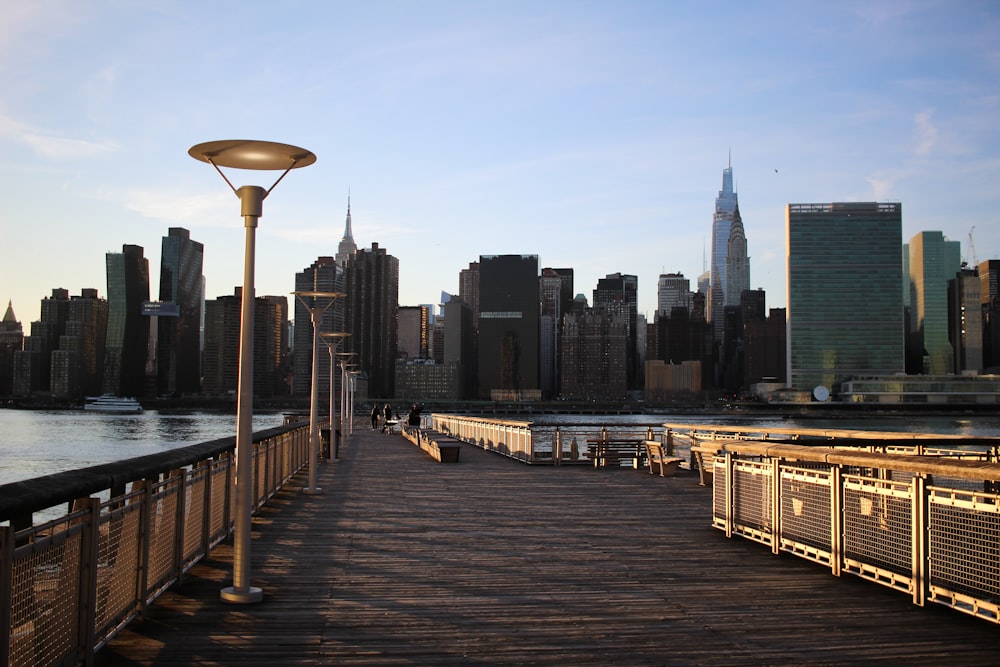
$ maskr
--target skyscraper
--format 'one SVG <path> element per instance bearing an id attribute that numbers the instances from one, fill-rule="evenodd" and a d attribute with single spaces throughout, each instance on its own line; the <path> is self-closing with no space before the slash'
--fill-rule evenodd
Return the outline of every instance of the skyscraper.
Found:
<path id="1" fill-rule="evenodd" d="M 641 387 L 640 378 L 638 339 L 638 276 L 615 273 L 598 280 L 597 286 L 593 292 L 593 310 L 610 313 L 615 312 L 621 313 L 625 320 L 627 342 L 626 375 L 629 389 L 637 389 Z"/>
<path id="2" fill-rule="evenodd" d="M 349 258 L 357 252 L 357 247 L 352 234 L 352 230 L 350 204 L 350 195 L 348 201 L 347 211 L 344 234 L 338 246 L 338 251 L 336 257 L 336 263 L 341 266 L 345 266 Z"/>
<path id="3" fill-rule="evenodd" d="M 708 314 L 708 319 L 712 322 L 715 339 L 721 342 L 724 325 L 724 306 L 729 305 L 739 305 L 727 302 L 727 295 L 731 296 L 728 286 L 728 256 L 734 220 L 738 219 L 738 196 L 734 189 L 731 162 L 723 171 L 723 183 L 715 202 L 713 217 Z M 745 258 L 745 237 L 744 235 L 743 254 Z M 735 295 L 738 299 L 739 290 Z"/>
<path id="4" fill-rule="evenodd" d="M 561 367 L 561 348 L 560 344 L 563 328 L 563 316 L 570 310 L 573 296 L 573 269 L 563 269 L 543 268 L 539 280 L 540 308 L 540 340 L 539 344 L 540 366 L 540 387 L 544 396 L 551 396 L 559 391 Z"/>
<path id="5" fill-rule="evenodd" d="M 294 302 L 294 324 L 292 363 L 292 395 L 310 396 L 312 383 L 312 356 L 313 332 L 310 311 L 297 297 Z M 295 275 L 295 291 L 344 292 L 344 277 L 345 269 L 329 256 L 320 256 L 314 263 Z M 319 334 L 345 331 L 344 316 L 344 299 L 338 298 L 320 317 Z M 329 377 L 329 352 L 321 345 L 317 368 L 318 378 Z M 329 393 L 328 382 L 318 386 L 320 403 L 327 404 Z M 341 344 L 341 350 L 346 348 Z"/>
<path id="6" fill-rule="evenodd" d="M 747 240 L 737 202 L 733 215 L 727 246 L 727 253 L 725 261 L 725 289 L 724 306 L 741 306 L 741 294 L 750 289 L 750 265 L 747 253 Z"/>
<path id="7" fill-rule="evenodd" d="M 534 255 L 496 255 L 479 257 L 479 396 L 488 399 L 514 400 L 540 397 L 539 374 L 539 308 L 538 257 Z"/>
<path id="8" fill-rule="evenodd" d="M 357 363 L 361 372 L 367 374 L 369 398 L 392 398 L 394 393 L 395 362 L 397 354 L 397 324 L 399 261 L 374 242 L 371 248 L 358 250 L 347 263 L 343 291 L 347 294 L 345 306 L 345 326 L 350 335 L 343 345 L 346 350 L 356 353 L 351 362 Z"/>
<path id="9" fill-rule="evenodd" d="M 17 395 L 27 395 L 38 392 L 46 392 L 50 390 L 51 352 L 57 348 L 59 338 L 65 331 L 70 302 L 68 289 L 54 288 L 50 297 L 42 298 L 40 320 L 31 323 L 31 334 L 24 339 L 24 349 L 14 353 L 13 392 Z"/>
<path id="10" fill-rule="evenodd" d="M 158 393 L 174 395 L 201 392 L 201 331 L 204 299 L 203 262 L 203 244 L 190 240 L 190 232 L 183 228 L 169 228 L 168 235 L 162 238 L 159 296 L 160 303 L 175 303 L 176 317 L 158 316 L 157 364 L 158 368 Z"/>
<path id="11" fill-rule="evenodd" d="M 106 253 L 106 265 L 108 318 L 103 373 L 103 391 L 121 396 L 139 396 L 143 394 L 149 338 L 149 319 L 143 315 L 143 304 L 150 299 L 148 260 L 144 256 L 144 250 L 141 246 L 124 244 L 121 253 Z"/>
<path id="12" fill-rule="evenodd" d="M 991 369 L 1000 370 L 1000 260 L 984 260 L 978 264 L 977 271 L 980 281 L 980 288 L 983 330 L 983 343 L 984 369 Z"/>
<path id="13" fill-rule="evenodd" d="M 80 296 L 71 298 L 69 312 L 65 332 L 60 338 L 58 349 L 52 352 L 51 373 L 51 392 L 54 396 L 66 398 L 78 398 L 88 395 L 95 395 L 101 391 L 108 316 L 108 303 L 99 297 L 97 289 L 87 288 L 82 290 Z"/>
<path id="14" fill-rule="evenodd" d="M 692 301 L 690 289 L 690 281 L 681 273 L 669 273 L 659 275 L 657 293 L 657 316 L 669 316 L 674 308 L 680 307 L 690 310 Z"/>
<path id="15" fill-rule="evenodd" d="M 902 275 L 901 205 L 897 203 L 826 203 L 822 204 L 790 204 L 786 207 L 788 383 L 795 389 L 811 391 L 821 385 L 829 391 L 837 392 L 841 382 L 853 376 L 894 374 L 904 372 L 904 341 L 903 308 L 900 302 Z"/>
<path id="16" fill-rule="evenodd" d="M 915 235 L 908 243 L 911 327 L 916 339 L 918 348 L 924 351 L 923 373 L 934 375 L 954 373 L 954 350 L 948 337 L 948 281 L 955 278 L 961 266 L 961 250 L 959 241 L 947 241 L 940 231 L 925 231 Z"/>

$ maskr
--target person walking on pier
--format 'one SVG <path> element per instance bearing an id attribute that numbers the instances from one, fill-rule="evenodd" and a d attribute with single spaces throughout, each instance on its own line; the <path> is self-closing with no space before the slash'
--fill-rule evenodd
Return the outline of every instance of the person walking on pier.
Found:
<path id="1" fill-rule="evenodd" d="M 371 412 L 371 427 L 372 431 L 376 431 L 378 426 L 378 421 L 380 413 L 379 407 L 377 405 L 373 405 Z"/>
<path id="2" fill-rule="evenodd" d="M 382 431 L 383 433 L 387 432 L 388 426 L 392 418 L 392 412 L 390 404 L 386 403 L 384 406 L 383 411 L 384 419 L 382 425 Z"/>

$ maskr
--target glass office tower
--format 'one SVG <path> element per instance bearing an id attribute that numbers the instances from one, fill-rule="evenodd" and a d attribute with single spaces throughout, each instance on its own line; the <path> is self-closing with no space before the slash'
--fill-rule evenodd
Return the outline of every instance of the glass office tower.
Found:
<path id="1" fill-rule="evenodd" d="M 788 382 L 793 389 L 811 391 L 820 386 L 835 394 L 841 382 L 851 377 L 904 373 L 904 313 L 901 298 L 903 276 L 901 207 L 900 203 L 827 203 L 823 204 L 789 204 L 786 208 Z"/>

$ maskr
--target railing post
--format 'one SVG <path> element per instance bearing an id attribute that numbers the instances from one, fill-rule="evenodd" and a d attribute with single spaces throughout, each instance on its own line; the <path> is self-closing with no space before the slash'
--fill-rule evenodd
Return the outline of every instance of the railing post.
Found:
<path id="1" fill-rule="evenodd" d="M 928 538 L 928 506 L 927 479 L 921 474 L 917 474 L 911 479 L 912 509 L 912 565 L 913 603 L 919 606 L 924 606 L 927 598 L 928 588 L 928 554 L 927 550 Z"/>
<path id="2" fill-rule="evenodd" d="M 10 650 L 12 615 L 13 563 L 14 555 L 14 529 L 10 526 L 0 526 L 0 665 L 10 665 Z"/>
<path id="3" fill-rule="evenodd" d="M 173 552 L 173 574 L 179 582 L 183 569 L 184 544 L 186 528 L 185 524 L 186 514 L 186 501 L 188 494 L 187 488 L 190 478 L 186 469 L 172 471 L 169 476 L 172 483 L 179 479 L 177 503 L 176 509 Z"/>
<path id="4" fill-rule="evenodd" d="M 844 550 L 844 535 L 843 490 L 842 469 L 839 465 L 835 465 L 830 468 L 830 499 L 831 515 L 830 519 L 831 541 L 831 573 L 835 576 L 841 576 Z"/>
<path id="5" fill-rule="evenodd" d="M 666 452 L 668 456 L 674 456 L 674 446 L 673 433 L 671 428 L 667 427 L 664 434 L 664 443 Z"/>
<path id="6" fill-rule="evenodd" d="M 202 507 L 201 536 L 199 550 L 202 555 L 207 557 L 209 550 L 211 527 L 212 487 L 212 468 L 208 460 L 201 460 L 195 468 L 204 478 L 203 488 Z"/>
<path id="7" fill-rule="evenodd" d="M 772 482 L 771 486 L 772 524 L 771 529 L 772 553 L 776 555 L 780 553 L 781 533 L 781 459 L 777 457 L 771 459 L 771 468 Z"/>
<path id="8" fill-rule="evenodd" d="M 724 451 L 725 473 L 725 505 L 726 509 L 725 524 L 725 533 L 727 538 L 731 538 L 733 534 L 734 492 L 735 476 L 733 470 L 734 465 L 732 452 Z"/>
<path id="9" fill-rule="evenodd" d="M 561 430 L 557 425 L 553 438 L 553 462 L 555 466 L 560 466 L 562 458 L 562 439 Z"/>
<path id="10" fill-rule="evenodd" d="M 82 520 L 84 529 L 81 535 L 78 589 L 77 659 L 88 665 L 93 663 L 97 597 L 96 593 L 98 576 L 97 571 L 99 531 L 100 500 L 96 498 L 83 498 L 76 501 L 76 508 L 87 512 Z"/>

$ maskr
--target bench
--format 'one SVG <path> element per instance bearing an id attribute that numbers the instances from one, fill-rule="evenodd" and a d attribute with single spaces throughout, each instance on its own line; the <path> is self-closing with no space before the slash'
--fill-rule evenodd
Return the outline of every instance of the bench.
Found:
<path id="1" fill-rule="evenodd" d="M 595 468 L 612 467 L 620 467 L 623 461 L 629 461 L 636 469 L 640 464 L 640 460 L 645 454 L 642 445 L 642 440 L 634 439 L 628 439 L 620 440 L 609 439 L 596 441 L 588 445 L 586 456 L 592 461 Z"/>
<path id="2" fill-rule="evenodd" d="M 413 426 L 403 425 L 401 434 L 437 461 L 443 463 L 458 463 L 460 454 L 461 442 L 449 436 L 436 431 L 424 430 Z"/>
<path id="3" fill-rule="evenodd" d="M 662 443 L 655 441 L 644 441 L 647 462 L 650 474 L 658 474 L 662 477 L 669 477 L 675 475 L 682 460 L 681 458 L 670 456 L 667 451 L 667 449 Z"/>

